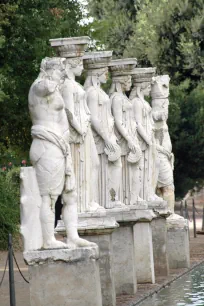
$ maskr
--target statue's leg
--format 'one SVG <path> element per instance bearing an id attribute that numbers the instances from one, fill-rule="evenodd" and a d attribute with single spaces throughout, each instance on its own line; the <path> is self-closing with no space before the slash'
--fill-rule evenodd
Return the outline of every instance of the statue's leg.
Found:
<path id="1" fill-rule="evenodd" d="M 57 241 L 54 235 L 54 231 L 55 213 L 55 203 L 57 199 L 58 196 L 54 196 L 46 195 L 42 197 L 42 204 L 40 212 L 40 217 L 42 229 L 43 241 L 43 247 L 47 249 L 50 248 L 50 249 L 55 248 L 62 248 L 66 247 L 66 244 L 60 241 Z"/>
<path id="2" fill-rule="evenodd" d="M 168 202 L 168 208 L 172 211 L 170 212 L 174 213 L 175 199 L 174 186 L 173 184 L 162 188 L 163 199 Z"/>
<path id="3" fill-rule="evenodd" d="M 131 192 L 130 203 L 132 205 L 137 204 L 137 202 L 140 202 L 145 201 L 138 195 L 140 195 L 141 189 L 141 178 L 139 166 L 138 164 L 129 164 L 129 166 L 131 170 L 129 173 L 131 177 L 130 176 L 131 187 L 130 194 Z"/>
<path id="4" fill-rule="evenodd" d="M 63 201 L 62 216 L 65 226 L 67 235 L 67 242 L 68 248 L 85 247 L 91 246 L 95 246 L 95 243 L 92 243 L 86 240 L 79 237 L 77 228 L 78 222 L 77 204 L 76 199 L 77 199 L 77 195 L 75 190 L 69 192 L 68 193 L 64 192 L 62 196 L 63 197 Z"/>
<path id="5" fill-rule="evenodd" d="M 120 157 L 117 161 L 113 162 L 108 162 L 108 180 L 109 198 L 109 202 L 113 201 L 113 205 L 112 206 L 110 202 L 106 208 L 111 208 L 116 205 L 122 205 L 122 199 L 120 199 L 119 193 L 120 183 L 121 185 L 122 169 L 122 164 L 121 159 Z M 114 198 L 114 202 L 113 200 Z"/>

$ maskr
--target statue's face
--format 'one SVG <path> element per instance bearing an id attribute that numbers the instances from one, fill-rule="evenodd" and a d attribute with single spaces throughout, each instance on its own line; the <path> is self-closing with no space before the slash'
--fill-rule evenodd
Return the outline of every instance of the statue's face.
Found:
<path id="1" fill-rule="evenodd" d="M 50 74 L 52 81 L 54 81 L 58 83 L 60 83 L 60 82 L 64 77 L 64 73 L 59 69 L 53 69 L 51 75 Z"/>
<path id="2" fill-rule="evenodd" d="M 99 79 L 100 83 L 105 84 L 107 82 L 108 76 L 108 70 L 106 71 L 99 76 Z"/>
<path id="3" fill-rule="evenodd" d="M 83 62 L 81 61 L 76 67 L 72 67 L 71 69 L 75 76 L 81 76 L 83 69 Z"/>
<path id="4" fill-rule="evenodd" d="M 131 88 L 132 83 L 131 78 L 130 76 L 129 76 L 124 85 L 124 87 L 125 91 L 129 91 Z"/>

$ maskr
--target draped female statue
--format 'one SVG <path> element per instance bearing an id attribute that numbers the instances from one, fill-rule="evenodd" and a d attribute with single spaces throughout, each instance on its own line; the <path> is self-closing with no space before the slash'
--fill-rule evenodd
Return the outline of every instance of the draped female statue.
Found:
<path id="1" fill-rule="evenodd" d="M 51 44 L 57 48 L 60 55 L 66 57 L 65 66 L 66 76 L 65 81 L 61 89 L 61 93 L 65 103 L 65 107 L 69 123 L 70 123 L 70 142 L 76 181 L 78 209 L 78 212 L 84 212 L 96 210 L 100 207 L 97 203 L 98 197 L 98 187 L 97 183 L 99 164 L 98 156 L 90 124 L 91 115 L 87 105 L 86 94 L 83 87 L 74 79 L 82 74 L 83 68 L 83 62 L 82 57 L 84 53 L 84 47 L 89 41 L 89 37 L 79 37 L 75 38 L 68 38 L 51 40 Z"/>
<path id="2" fill-rule="evenodd" d="M 141 181 L 139 167 L 140 169 L 140 160 L 142 155 L 137 136 L 137 125 L 133 113 L 133 105 L 132 103 L 125 94 L 125 92 L 130 90 L 131 86 L 131 70 L 135 67 L 137 62 L 136 59 L 123 59 L 119 60 L 113 60 L 109 66 L 112 78 L 112 85 L 110 89 L 110 97 L 113 115 L 115 120 L 116 134 L 121 148 L 122 162 L 122 181 L 121 185 L 122 199 L 125 204 L 134 205 L 138 203 L 138 201 L 143 201 L 139 195 L 141 187 Z"/>
<path id="3" fill-rule="evenodd" d="M 121 203 L 118 198 L 121 174 L 121 152 L 120 147 L 117 143 L 117 139 L 114 130 L 114 119 L 111 113 L 111 106 L 109 97 L 101 87 L 101 84 L 107 83 L 108 65 L 112 56 L 112 51 L 104 51 L 102 52 L 90 52 L 84 55 L 84 65 L 87 75 L 84 87 L 87 94 L 87 101 L 91 114 L 91 119 L 92 129 L 100 162 L 100 170 L 98 179 L 99 189 L 99 204 L 106 208 L 113 208 L 117 206 L 121 206 Z"/>
<path id="4" fill-rule="evenodd" d="M 142 198 L 148 201 L 162 201 L 162 199 L 155 194 L 156 184 L 157 177 L 156 170 L 159 166 L 158 163 L 159 161 L 157 155 L 156 145 L 154 131 L 154 122 L 152 116 L 152 110 L 150 105 L 145 99 L 145 97 L 150 95 L 152 78 L 155 72 L 155 68 L 136 68 L 132 71 L 133 83 L 133 88 L 130 94 L 130 99 L 133 105 L 134 115 L 137 125 L 138 136 L 140 145 L 142 151 L 141 170 L 141 180 L 142 184 L 141 195 Z"/>

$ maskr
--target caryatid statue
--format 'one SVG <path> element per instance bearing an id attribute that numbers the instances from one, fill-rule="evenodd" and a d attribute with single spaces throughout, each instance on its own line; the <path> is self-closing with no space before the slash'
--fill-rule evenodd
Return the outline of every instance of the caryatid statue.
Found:
<path id="1" fill-rule="evenodd" d="M 76 180 L 78 212 L 85 212 L 100 209 L 100 206 L 97 204 L 98 200 L 98 186 L 97 182 L 99 167 L 99 159 L 91 128 L 91 115 L 87 105 L 86 94 L 83 87 L 75 80 L 76 77 L 81 75 L 83 70 L 83 62 L 82 58 L 86 45 L 91 41 L 89 37 L 83 36 L 85 37 L 78 37 L 54 39 L 50 39 L 51 46 L 55 48 L 58 55 L 66 58 L 65 65 L 66 76 L 64 84 L 61 87 L 61 93 L 64 100 L 67 115 L 70 126 L 70 138 L 71 150 L 75 174 Z"/>
<path id="2" fill-rule="evenodd" d="M 141 169 L 141 177 L 142 185 L 141 194 L 140 194 L 142 198 L 148 201 L 162 201 L 162 199 L 155 194 L 156 190 L 156 168 L 159 168 L 158 162 L 159 162 L 157 154 L 155 137 L 154 132 L 154 123 L 152 115 L 152 109 L 149 103 L 145 99 L 145 97 L 150 95 L 152 78 L 155 73 L 155 68 L 135 68 L 132 72 L 133 84 L 133 88 L 130 94 L 130 99 L 133 105 L 134 116 L 136 120 L 139 141 L 142 152 Z"/>
<path id="3" fill-rule="evenodd" d="M 174 213 L 174 206 L 175 202 L 174 189 L 173 172 L 174 156 L 172 152 L 172 146 L 167 123 L 168 116 L 169 96 L 169 83 L 170 79 L 168 75 L 163 75 L 161 76 L 157 76 L 153 78 L 151 89 L 152 105 L 152 111 L 153 117 L 155 124 L 155 128 L 156 146 L 159 156 L 159 163 L 157 185 L 157 192 L 163 199 L 167 201 L 169 209 Z"/>
<path id="4" fill-rule="evenodd" d="M 118 198 L 121 176 L 122 165 L 121 164 L 121 151 L 120 147 L 117 143 L 117 139 L 114 130 L 114 119 L 111 113 L 111 105 L 109 97 L 101 87 L 101 84 L 106 83 L 108 74 L 108 66 L 112 58 L 112 51 L 104 51 L 100 52 L 89 52 L 84 54 L 84 66 L 87 75 L 84 87 L 87 94 L 87 101 L 91 114 L 91 124 L 94 137 L 100 162 L 100 169 L 98 181 L 99 187 L 99 204 L 108 209 L 113 208 L 117 206 L 121 206 L 121 203 Z"/>
<path id="5" fill-rule="evenodd" d="M 75 183 L 69 141 L 69 125 L 65 110 L 65 104 L 60 92 L 60 89 L 63 84 L 65 77 L 64 64 L 65 58 L 47 58 L 43 59 L 40 68 L 41 72 L 30 88 L 29 95 L 29 109 L 32 121 L 32 127 L 31 132 L 33 140 L 30 151 L 30 160 L 35 170 L 39 191 L 41 197 L 40 212 L 40 216 L 44 248 L 54 248 L 67 247 L 72 248 L 91 245 L 89 241 L 79 238 L 77 230 L 77 211 Z M 62 195 L 63 201 L 63 207 L 62 214 L 67 234 L 67 245 L 64 243 L 55 239 L 54 232 L 55 208 L 55 203 L 59 195 Z"/>
<path id="6" fill-rule="evenodd" d="M 122 182 L 121 186 L 122 196 L 122 200 L 125 204 L 132 205 L 136 205 L 139 201 L 143 201 L 139 194 L 140 194 L 141 185 L 140 178 L 140 161 L 142 156 L 142 152 L 139 145 L 137 133 L 137 126 L 133 111 L 133 105 L 126 95 L 125 92 L 130 90 L 132 84 L 131 79 L 131 72 L 138 62 L 134 57 L 130 59 L 113 60 L 109 66 L 112 79 L 112 85 L 110 89 L 110 96 L 113 114 L 115 122 L 116 132 L 117 138 L 118 138 L 122 153 Z"/>

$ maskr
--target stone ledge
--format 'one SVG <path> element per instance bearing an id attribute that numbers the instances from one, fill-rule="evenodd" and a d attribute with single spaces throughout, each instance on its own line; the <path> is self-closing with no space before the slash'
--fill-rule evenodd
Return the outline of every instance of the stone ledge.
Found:
<path id="1" fill-rule="evenodd" d="M 152 220 L 152 219 L 156 218 L 156 216 L 153 211 L 154 210 L 146 209 L 130 209 L 132 210 L 116 212 L 112 211 L 111 210 L 107 211 L 107 216 L 111 216 L 115 218 L 117 222 L 122 223 L 126 223 L 134 222 L 132 223 L 139 222 L 151 222 Z"/>
<path id="2" fill-rule="evenodd" d="M 59 261 L 68 262 L 66 263 L 80 262 L 91 259 L 97 260 L 99 257 L 99 251 L 97 246 L 95 247 L 87 247 L 72 249 L 54 249 L 40 250 L 24 252 L 23 254 L 25 262 L 30 266 L 32 266 L 38 264 L 42 264 Z"/>

